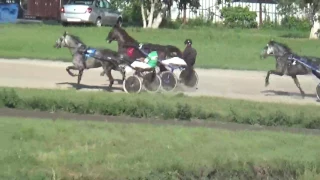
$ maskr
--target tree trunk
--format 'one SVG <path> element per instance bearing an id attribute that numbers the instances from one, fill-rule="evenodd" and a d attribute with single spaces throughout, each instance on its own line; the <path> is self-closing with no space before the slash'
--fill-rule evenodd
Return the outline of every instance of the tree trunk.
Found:
<path id="1" fill-rule="evenodd" d="M 151 28 L 152 27 L 153 21 L 154 17 L 153 19 L 155 8 L 155 1 L 153 0 L 151 0 L 151 4 L 150 13 L 148 17 L 148 26 L 146 27 Z"/>
<path id="2" fill-rule="evenodd" d="M 187 6 L 186 2 L 183 6 L 183 24 L 186 24 L 187 20 L 186 22 L 186 10 Z"/>
<path id="3" fill-rule="evenodd" d="M 310 34 L 309 39 L 318 39 L 318 33 L 317 33 L 320 29 L 320 22 L 318 18 L 319 17 L 319 13 L 316 13 L 314 17 L 316 18 L 314 18 L 313 27 L 312 26 L 311 30 Z"/>
<path id="4" fill-rule="evenodd" d="M 157 17 L 153 20 L 152 27 L 152 28 L 156 29 L 159 28 L 160 25 L 164 17 L 165 13 L 167 9 L 167 5 L 166 4 L 162 4 L 162 5 L 161 9 L 157 15 Z"/>
<path id="5" fill-rule="evenodd" d="M 141 4 L 141 11 L 143 23 L 143 28 L 146 28 L 147 26 L 146 18 L 144 6 L 143 1 Z"/>
<path id="6" fill-rule="evenodd" d="M 171 20 L 171 10 L 172 4 L 172 0 L 169 0 L 168 4 L 167 5 L 167 9 L 168 7 L 167 12 L 168 10 L 166 18 L 169 20 Z"/>

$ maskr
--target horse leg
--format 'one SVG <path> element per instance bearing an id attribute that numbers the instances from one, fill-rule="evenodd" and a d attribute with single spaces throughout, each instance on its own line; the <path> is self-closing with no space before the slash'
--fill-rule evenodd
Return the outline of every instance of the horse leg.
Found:
<path id="1" fill-rule="evenodd" d="M 80 70 L 79 71 L 77 84 L 79 85 L 83 74 L 84 69 Z"/>
<path id="2" fill-rule="evenodd" d="M 278 75 L 278 76 L 282 76 L 285 74 L 283 72 L 279 72 L 275 70 L 269 70 L 265 79 L 265 86 L 266 88 L 269 84 L 269 78 L 271 74 Z"/>
<path id="3" fill-rule="evenodd" d="M 72 73 L 70 70 L 79 70 L 74 66 L 69 66 L 66 68 L 66 72 L 67 71 L 69 75 L 73 77 L 78 76 L 78 75 Z"/>
<path id="4" fill-rule="evenodd" d="M 104 69 L 100 74 L 100 76 L 104 76 L 106 74 Z"/>
<path id="5" fill-rule="evenodd" d="M 124 69 L 122 72 L 121 70 L 122 78 L 122 82 L 124 82 L 126 75 L 126 73 Z"/>
<path id="6" fill-rule="evenodd" d="M 294 76 L 290 76 L 293 78 L 294 82 L 298 88 L 301 94 L 302 98 L 306 97 L 305 96 L 305 93 L 302 89 L 298 79 L 296 75 L 292 75 Z"/>
<path id="7" fill-rule="evenodd" d="M 111 70 L 112 70 L 109 66 L 106 72 L 106 74 L 109 79 L 110 83 L 108 87 L 111 88 L 113 86 L 114 82 L 113 75 L 112 77 Z"/>
<path id="8" fill-rule="evenodd" d="M 109 87 L 110 88 L 111 88 L 114 82 L 114 80 L 112 74 L 111 75 L 112 68 L 111 64 L 110 64 L 107 62 L 101 62 L 103 70 L 109 79 L 110 82 Z"/>

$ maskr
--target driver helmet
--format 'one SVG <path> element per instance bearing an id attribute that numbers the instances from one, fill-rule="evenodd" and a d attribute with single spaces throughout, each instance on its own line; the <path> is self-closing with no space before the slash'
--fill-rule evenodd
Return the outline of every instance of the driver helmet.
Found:
<path id="1" fill-rule="evenodd" d="M 185 45 L 189 44 L 187 45 L 192 45 L 192 40 L 190 39 L 186 39 L 184 42 Z"/>

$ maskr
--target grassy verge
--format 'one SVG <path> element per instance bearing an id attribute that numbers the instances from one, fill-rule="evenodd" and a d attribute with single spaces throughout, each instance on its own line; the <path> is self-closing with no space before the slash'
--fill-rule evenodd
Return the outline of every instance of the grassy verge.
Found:
<path id="1" fill-rule="evenodd" d="M 170 119 L 187 120 L 198 119 L 239 123 L 246 124 L 257 124 L 269 126 L 301 127 L 315 129 L 320 129 L 320 113 L 317 106 L 313 105 L 293 105 L 270 103 L 262 103 L 239 100 L 233 100 L 220 98 L 206 97 L 188 97 L 181 95 L 160 95 L 155 96 L 152 94 L 136 95 L 120 94 L 101 92 L 78 92 L 74 90 L 46 90 L 22 89 L 8 90 L 0 87 L 0 106 L 4 107 L 24 109 L 31 109 L 45 111 L 64 111 L 73 113 L 88 114 L 97 114 L 118 116 L 122 115 L 141 118 L 141 117 L 159 119 Z"/>
<path id="2" fill-rule="evenodd" d="M 274 61 L 272 58 L 262 61 L 258 58 L 262 49 L 271 38 L 281 42 L 287 43 L 295 52 L 308 55 L 320 56 L 318 49 L 320 45 L 318 41 L 306 39 L 309 32 L 264 30 L 253 30 L 214 28 L 185 29 L 173 30 L 170 29 L 148 30 L 127 27 L 126 31 L 136 39 L 141 42 L 148 42 L 174 45 L 182 49 L 184 48 L 183 43 L 186 38 L 192 38 L 194 45 L 198 52 L 197 66 L 205 68 L 225 68 L 238 69 L 261 70 L 267 70 L 274 67 Z M 71 57 L 70 52 L 66 49 L 54 49 L 53 46 L 56 40 L 63 34 L 64 30 L 81 37 L 86 44 L 92 47 L 101 47 L 113 49 L 117 48 L 116 42 L 108 44 L 105 40 L 111 27 L 94 28 L 96 27 L 68 27 L 44 25 L 0 25 L 0 42 L 5 42 L 0 44 L 0 56 L 3 57 L 15 58 L 19 57 L 61 60 L 71 61 Z M 304 38 L 285 38 L 289 36 L 294 37 L 306 37 Z"/>
<path id="3" fill-rule="evenodd" d="M 178 179 L 268 179 L 300 179 L 311 180 L 319 179 L 319 160 L 318 151 L 320 147 L 320 137 L 266 132 L 235 132 L 202 128 L 191 128 L 142 125 L 131 125 L 78 121 L 68 121 L 58 120 L 54 121 L 25 119 L 20 119 L 0 117 L 0 137 L 2 146 L 0 146 L 0 179 L 93 179 L 97 180 L 120 179 L 146 179 L 150 180 L 159 179 L 173 180 Z"/>

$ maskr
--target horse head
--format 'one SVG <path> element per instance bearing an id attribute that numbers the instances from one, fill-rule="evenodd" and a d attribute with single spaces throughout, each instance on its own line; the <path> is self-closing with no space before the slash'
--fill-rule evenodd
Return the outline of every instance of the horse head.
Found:
<path id="1" fill-rule="evenodd" d="M 59 48 L 67 46 L 66 45 L 65 39 L 68 33 L 65 31 L 62 36 L 59 37 L 56 41 L 53 47 L 55 48 Z"/>
<path id="2" fill-rule="evenodd" d="M 273 56 L 280 57 L 287 54 L 292 54 L 292 52 L 290 48 L 286 45 L 282 43 L 277 42 L 273 40 L 270 40 L 267 44 L 263 49 L 261 53 L 260 54 L 260 58 L 262 58 L 264 59 L 269 56 Z"/>
<path id="3" fill-rule="evenodd" d="M 139 44 L 138 41 L 137 41 L 132 37 L 122 28 L 117 24 L 113 26 L 113 27 L 108 34 L 106 41 L 108 41 L 110 44 L 113 41 L 117 41 L 117 42 L 122 44 L 122 45 L 126 43 L 132 43 Z"/>
<path id="4" fill-rule="evenodd" d="M 106 40 L 107 41 L 109 42 L 107 43 L 111 43 L 113 41 L 119 41 L 121 37 L 122 36 L 120 31 L 118 30 L 122 28 L 117 24 L 115 24 L 109 32 L 107 37 Z"/>
<path id="5" fill-rule="evenodd" d="M 57 39 L 55 43 L 54 48 L 59 48 L 63 47 L 72 48 L 78 48 L 80 44 L 85 46 L 85 44 L 81 41 L 79 37 L 69 34 L 65 31 L 62 36 L 61 36 Z"/>

